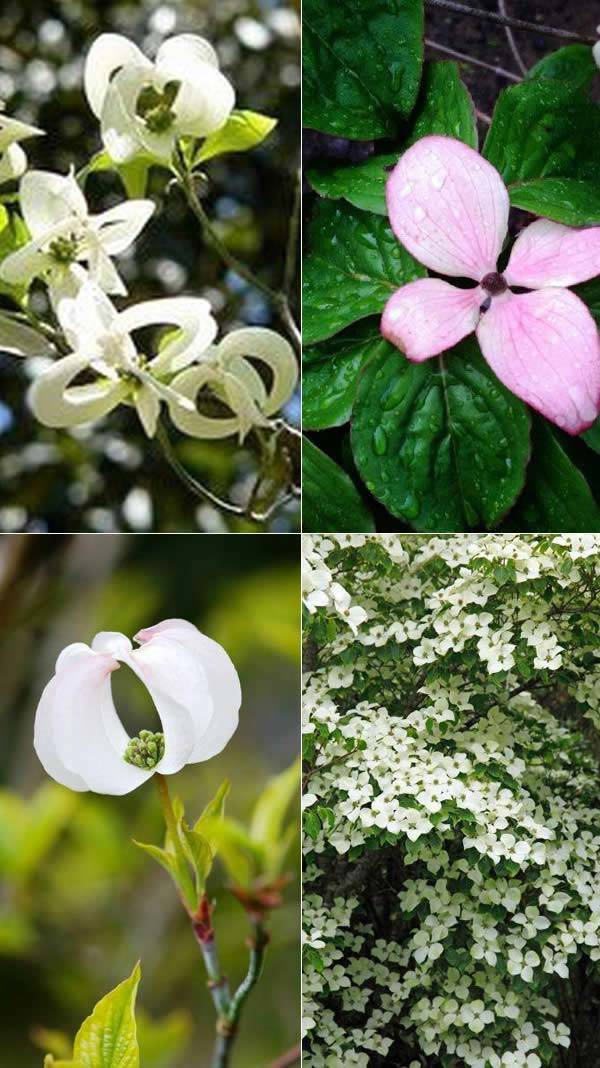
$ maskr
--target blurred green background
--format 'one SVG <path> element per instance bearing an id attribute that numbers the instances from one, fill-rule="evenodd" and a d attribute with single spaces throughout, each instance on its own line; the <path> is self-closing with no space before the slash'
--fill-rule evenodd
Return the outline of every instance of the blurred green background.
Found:
<path id="1" fill-rule="evenodd" d="M 73 1035 L 96 1001 L 130 973 L 135 960 L 141 959 L 141 1068 L 205 1068 L 209 1063 L 214 1018 L 199 951 L 168 876 L 129 840 L 160 843 L 164 826 L 152 780 L 124 798 L 72 793 L 54 784 L 44 773 L 31 746 L 36 703 L 60 649 L 73 640 L 89 641 L 99 629 L 117 629 L 131 636 L 137 629 L 174 615 L 189 619 L 227 648 L 240 672 L 243 694 L 240 728 L 225 751 L 209 763 L 190 766 L 170 780 L 171 788 L 183 798 L 190 816 L 196 817 L 223 778 L 232 779 L 229 814 L 244 821 L 268 777 L 291 764 L 299 748 L 299 553 L 297 536 L 230 537 L 229 536 L 5 535 L 0 538 L 0 987 L 0 1067 L 40 1068 L 44 1057 L 31 1040 L 38 1028 L 58 1029 Z M 261 1068 L 299 1040 L 299 843 L 294 843 L 287 867 L 293 877 L 282 908 L 274 914 L 264 976 L 247 1004 L 234 1057 L 234 1068 Z M 214 917 L 225 971 L 234 982 L 245 972 L 247 923 L 243 911 L 223 887 L 227 879 L 217 863 L 211 888 L 219 903 Z M 150 700 L 126 668 L 113 675 L 115 702 L 128 729 L 152 725 Z"/>
<path id="2" fill-rule="evenodd" d="M 251 152 L 225 156 L 206 165 L 210 183 L 205 204 L 230 248 L 274 287 L 280 285 L 299 153 L 299 0 L 68 0 L 4 0 L 0 6 L 0 97 L 9 113 L 45 129 L 48 135 L 24 144 L 32 165 L 66 173 L 71 165 L 80 168 L 100 147 L 98 125 L 81 90 L 84 59 L 92 40 L 104 30 L 126 34 L 152 57 L 163 39 L 181 32 L 200 33 L 216 44 L 224 70 L 237 89 L 237 106 L 277 116 L 279 125 L 263 145 Z M 122 407 L 94 426 L 69 433 L 42 428 L 30 415 L 24 395 L 35 365 L 0 352 L 0 531 L 203 531 L 249 530 L 253 528 L 201 504 L 174 479 L 155 445 L 148 442 L 133 410 Z M 129 288 L 129 302 L 184 293 L 208 298 L 223 331 L 242 324 L 279 326 L 263 296 L 232 273 L 201 242 L 196 225 L 177 191 L 144 230 L 133 254 L 118 258 L 118 267 Z M 178 443 L 179 457 L 195 476 L 232 500 L 246 497 L 253 468 L 252 456 L 231 438 L 214 444 L 181 437 Z M 124 196 L 114 174 L 92 176 L 85 189 L 93 210 L 103 210 Z M 285 533 L 299 528 L 299 504 L 292 501 L 271 520 L 270 530 Z M 164 197 L 168 174 L 154 170 L 149 192 L 159 203 Z M 299 420 L 299 400 L 295 397 L 283 412 L 291 423 Z"/>

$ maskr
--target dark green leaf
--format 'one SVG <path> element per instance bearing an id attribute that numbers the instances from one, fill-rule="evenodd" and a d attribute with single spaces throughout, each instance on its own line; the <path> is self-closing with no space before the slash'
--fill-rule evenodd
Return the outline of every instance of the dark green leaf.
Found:
<path id="1" fill-rule="evenodd" d="M 342 425 L 350 419 L 360 368 L 373 356 L 388 344 L 381 336 L 378 318 L 358 323 L 341 334 L 304 353 L 302 404 L 304 428 L 319 429 Z"/>
<path id="2" fill-rule="evenodd" d="M 426 64 L 418 103 L 412 119 L 410 135 L 404 145 L 405 148 L 427 134 L 447 134 L 462 140 L 473 147 L 477 147 L 477 134 L 473 104 L 468 91 L 460 79 L 457 64 L 444 61 Z M 326 164 L 308 170 L 308 178 L 315 190 L 323 196 L 334 199 L 343 198 L 358 208 L 386 215 L 385 186 L 387 175 L 386 168 L 397 163 L 399 150 L 375 156 L 359 164 L 348 166 L 333 166 Z"/>
<path id="3" fill-rule="evenodd" d="M 552 80 L 541 79 L 523 82 L 502 92 L 495 107 L 493 119 L 483 150 L 484 155 L 500 172 L 507 184 L 544 177 L 567 177 L 596 179 L 600 162 L 600 110 L 582 91 Z"/>
<path id="4" fill-rule="evenodd" d="M 330 337 L 352 323 L 369 315 L 382 312 L 385 304 L 394 291 L 406 282 L 425 275 L 425 269 L 398 243 L 385 218 L 365 213 L 346 204 L 323 201 L 317 206 L 311 227 L 311 253 L 304 261 L 303 284 L 303 338 L 306 345 Z"/>
<path id="5" fill-rule="evenodd" d="M 501 385 L 484 362 L 475 343 L 469 340 L 442 357 L 413 365 L 392 346 L 369 362 L 361 376 L 353 412 L 352 443 L 356 465 L 368 488 L 394 515 L 399 516 L 421 531 L 454 531 L 492 529 L 512 504 L 523 487 L 529 451 L 529 415 L 524 405 Z"/>
<path id="6" fill-rule="evenodd" d="M 317 838 L 321 830 L 321 822 L 317 812 L 309 808 L 303 815 L 303 827 L 305 834 L 309 836 L 313 840 Z"/>
<path id="7" fill-rule="evenodd" d="M 535 65 L 528 73 L 528 79 L 555 79 L 564 84 L 568 83 L 575 88 L 585 89 L 590 85 L 598 70 L 594 60 L 591 45 L 573 44 L 559 49 L 546 56 Z"/>
<path id="8" fill-rule="evenodd" d="M 307 532 L 322 532 L 326 531 L 347 532 L 374 531 L 374 523 L 356 488 L 348 475 L 329 457 L 305 438 L 303 444 L 303 529 Z"/>
<path id="9" fill-rule="evenodd" d="M 600 187 L 597 180 L 569 178 L 542 178 L 512 185 L 509 190 L 511 204 L 534 214 L 571 226 L 589 226 L 600 222 Z"/>
<path id="10" fill-rule="evenodd" d="M 333 134 L 355 139 L 368 139 L 386 136 L 394 133 L 399 115 L 408 115 L 415 104 L 420 81 L 423 50 L 423 0 L 363 0 L 358 4 L 350 0 L 305 0 L 303 8 L 303 125 Z"/>
<path id="11" fill-rule="evenodd" d="M 543 419 L 536 416 L 532 435 L 533 449 L 526 487 L 517 505 L 505 522 L 503 529 L 513 532 L 600 532 L 600 511 L 584 477 L 571 461 L 558 442 L 552 429 Z"/>

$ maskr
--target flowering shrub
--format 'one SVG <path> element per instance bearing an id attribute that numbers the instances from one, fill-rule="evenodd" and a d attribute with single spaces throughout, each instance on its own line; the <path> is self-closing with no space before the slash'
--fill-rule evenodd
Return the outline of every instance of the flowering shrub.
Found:
<path id="1" fill-rule="evenodd" d="M 600 205 L 597 182 L 600 111 L 588 92 L 598 75 L 591 44 L 570 44 L 509 78 L 516 83 L 500 93 L 491 118 L 477 111 L 454 62 L 423 62 L 425 22 L 422 0 L 400 0 L 389 7 L 374 0 L 362 5 L 360 19 L 350 4 L 305 3 L 304 119 L 334 151 L 332 138 L 349 138 L 354 162 L 324 159 L 308 169 L 307 178 L 316 193 L 304 270 L 303 323 L 304 338 L 303 415 L 306 430 L 340 428 L 306 450 L 305 530 L 373 530 L 380 504 L 403 526 L 429 532 L 498 529 L 529 531 L 600 530 L 600 511 L 584 475 L 599 446 L 600 344 L 598 329 L 598 277 L 600 273 Z M 347 476 L 359 478 L 367 490 L 360 495 Z M 460 4 L 459 11 L 477 18 L 482 12 Z M 480 140 L 477 119 L 489 128 Z M 563 490 L 558 502 L 554 488 L 559 479 Z"/>
<path id="2" fill-rule="evenodd" d="M 19 142 L 45 132 L 0 115 L 0 179 L 3 184 L 20 178 L 18 190 L 4 189 L 0 229 L 0 288 L 8 306 L 0 312 L 0 347 L 5 352 L 30 359 L 33 382 L 28 401 L 35 416 L 46 428 L 74 428 L 97 421 L 122 404 L 135 409 L 147 437 L 156 439 L 175 476 L 200 499 L 228 513 L 262 523 L 284 502 L 296 496 L 294 458 L 296 433 L 279 413 L 293 395 L 297 380 L 298 332 L 290 308 L 297 230 L 295 216 L 291 224 L 285 277 L 279 289 L 272 288 L 233 255 L 202 203 L 208 187 L 207 161 L 253 149 L 270 135 L 277 122 L 269 116 L 236 107 L 234 84 L 220 71 L 218 55 L 209 40 L 186 32 L 163 41 L 153 62 L 127 37 L 107 32 L 96 38 L 86 57 L 83 81 L 87 102 L 98 123 L 103 146 L 77 173 L 59 174 L 44 170 L 27 170 L 27 158 Z M 128 294 L 113 258 L 127 252 L 154 214 L 161 213 L 165 224 L 173 196 L 182 196 L 199 229 L 202 246 L 216 251 L 226 268 L 261 292 L 281 321 L 282 334 L 260 326 L 234 331 L 216 344 L 218 326 L 208 300 L 194 296 L 163 298 L 117 308 L 112 301 Z M 179 462 L 170 442 L 172 426 L 188 437 L 206 440 L 234 438 L 241 446 L 249 436 L 258 460 L 243 501 L 222 499 L 198 482 Z M 88 178 L 108 170 L 119 178 L 125 199 L 100 214 L 91 213 L 86 196 Z M 149 199 L 150 173 L 163 176 L 160 197 Z"/>
<path id="3" fill-rule="evenodd" d="M 305 1023 L 307 1068 L 391 1063 L 406 1068 L 531 1068 L 580 1065 L 596 1046 L 587 1021 L 600 983 L 600 810 L 597 733 L 600 722 L 600 653 L 597 636 L 600 583 L 600 540 L 596 535 L 459 535 L 452 537 L 341 535 L 304 537 L 305 630 L 310 662 L 305 691 Z"/>

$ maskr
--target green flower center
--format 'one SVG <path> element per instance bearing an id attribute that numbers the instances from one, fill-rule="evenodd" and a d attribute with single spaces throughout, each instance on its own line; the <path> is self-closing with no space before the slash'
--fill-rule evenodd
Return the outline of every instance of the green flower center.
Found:
<path id="1" fill-rule="evenodd" d="M 136 110 L 137 114 L 144 122 L 147 128 L 153 133 L 162 133 L 169 129 L 173 124 L 176 118 L 173 106 L 181 86 L 181 81 L 172 81 L 165 84 L 162 92 L 152 86 L 147 86 L 142 89 L 137 100 Z"/>
<path id="2" fill-rule="evenodd" d="M 76 235 L 72 234 L 67 237 L 59 237 L 53 240 L 49 246 L 49 253 L 58 263 L 65 264 L 71 264 L 76 258 L 79 245 Z"/>
<path id="3" fill-rule="evenodd" d="M 144 770 L 154 768 L 164 756 L 165 748 L 164 735 L 160 732 L 154 733 L 148 730 L 141 730 L 139 736 L 130 739 L 124 754 L 125 761 Z"/>

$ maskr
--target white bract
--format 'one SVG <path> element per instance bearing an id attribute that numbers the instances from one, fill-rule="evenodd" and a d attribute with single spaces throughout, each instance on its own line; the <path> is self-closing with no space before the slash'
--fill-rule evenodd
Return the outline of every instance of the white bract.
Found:
<path id="1" fill-rule="evenodd" d="M 125 635 L 111 631 L 97 634 L 90 646 L 79 641 L 66 647 L 58 657 L 55 673 L 43 692 L 35 717 L 34 746 L 41 763 L 52 778 L 73 790 L 118 795 L 129 793 L 156 773 L 173 774 L 187 764 L 208 760 L 222 750 L 237 728 L 241 693 L 237 671 L 224 649 L 185 620 L 170 619 L 140 631 L 135 637 L 136 649 Z M 128 736 L 115 709 L 111 691 L 111 674 L 122 665 L 129 667 L 147 688 L 161 721 L 162 732 L 142 731 L 136 739 Z"/>
<path id="2" fill-rule="evenodd" d="M 19 197 L 21 210 L 32 240 L 7 257 L 0 266 L 0 277 L 6 284 L 28 286 L 35 277 L 43 278 L 54 292 L 56 304 L 61 293 L 78 287 L 81 275 L 73 271 L 74 264 L 87 263 L 92 279 L 107 293 L 124 295 L 126 290 L 110 258 L 125 251 L 137 237 L 155 210 L 155 204 L 149 200 L 134 200 L 126 201 L 98 215 L 90 215 L 85 197 L 73 175 L 63 176 L 43 171 L 29 171 L 21 180 Z"/>
<path id="3" fill-rule="evenodd" d="M 86 60 L 84 78 L 85 90 L 91 109 L 101 122 L 102 136 L 107 152 L 115 162 L 124 163 L 141 154 L 169 162 L 180 137 L 205 137 L 223 126 L 234 107 L 235 97 L 232 85 L 219 69 L 218 57 L 209 42 L 199 36 L 184 34 L 168 39 L 159 48 L 155 62 L 151 62 L 129 39 L 116 34 L 103 34 L 93 43 Z"/>
<path id="4" fill-rule="evenodd" d="M 134 404 L 145 431 L 151 437 L 155 433 L 162 400 L 166 400 L 172 409 L 180 406 L 193 407 L 190 401 L 177 395 L 162 379 L 185 367 L 208 347 L 215 337 L 217 327 L 208 302 L 200 298 L 167 298 L 138 304 L 119 312 L 101 290 L 91 283 L 84 283 L 75 297 L 61 300 L 58 311 L 62 328 L 74 352 L 56 361 L 34 381 L 29 398 L 33 412 L 45 426 L 68 427 L 101 418 L 124 400 Z M 173 335 L 154 356 L 139 352 L 131 334 L 148 325 L 168 325 L 174 328 Z M 95 382 L 79 385 L 73 384 L 83 371 L 95 374 Z"/>
<path id="5" fill-rule="evenodd" d="M 19 142 L 34 136 L 43 135 L 44 131 L 3 114 L 3 105 L 0 105 L 0 184 L 10 181 L 21 176 L 27 168 L 27 158 Z"/>

